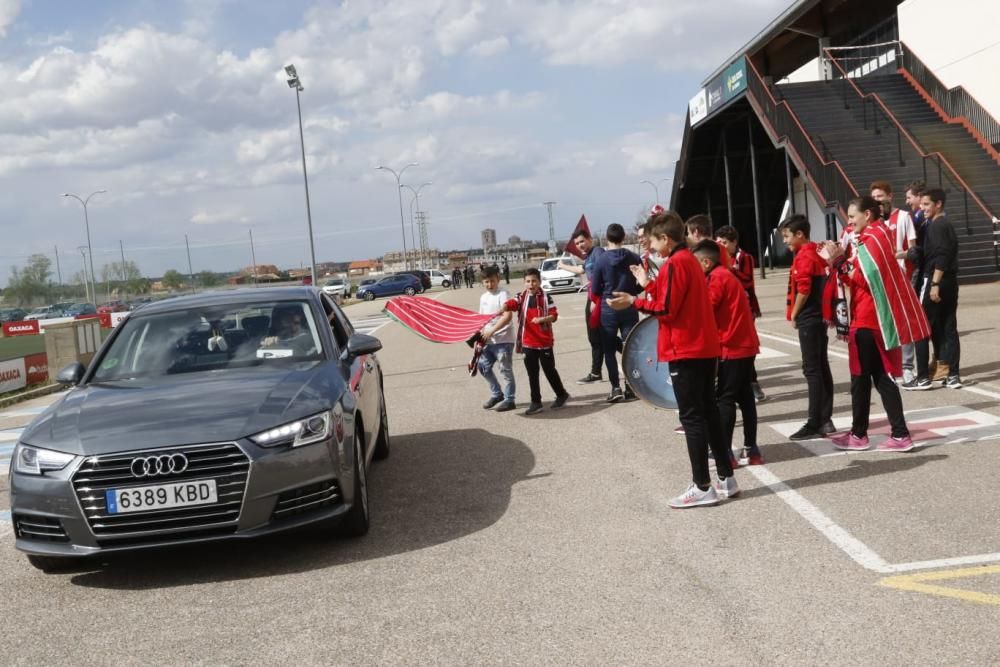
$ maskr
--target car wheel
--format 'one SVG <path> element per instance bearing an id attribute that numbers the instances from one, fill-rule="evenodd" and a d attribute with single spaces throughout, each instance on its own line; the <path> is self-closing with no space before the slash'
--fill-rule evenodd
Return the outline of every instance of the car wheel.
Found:
<path id="1" fill-rule="evenodd" d="M 451 287 L 451 282 L 447 280 L 443 280 L 441 286 L 446 289 L 447 289 Z"/>
<path id="2" fill-rule="evenodd" d="M 407 296 L 412 296 L 416 294 L 416 289 L 412 287 L 408 287 L 404 289 L 404 294 L 409 295 Z"/>
<path id="3" fill-rule="evenodd" d="M 72 571 L 80 567 L 83 561 L 81 558 L 67 557 L 55 557 L 35 555 L 32 554 L 27 556 L 28 561 L 33 567 L 46 573 L 56 573 Z"/>
<path id="4" fill-rule="evenodd" d="M 389 457 L 390 451 L 390 440 L 387 413 L 384 396 L 381 399 L 380 421 L 379 434 L 374 446 L 373 459 L 378 460 L 383 460 Z"/>
<path id="5" fill-rule="evenodd" d="M 367 301 L 371 301 L 375 299 L 375 295 L 373 292 L 369 291 L 364 293 L 364 300 Z"/>
<path id="6" fill-rule="evenodd" d="M 340 526 L 340 533 L 346 537 L 361 537 L 368 533 L 370 522 L 366 470 L 362 444 L 365 432 L 359 428 L 354 437 L 354 491 L 351 509 L 343 516 Z"/>

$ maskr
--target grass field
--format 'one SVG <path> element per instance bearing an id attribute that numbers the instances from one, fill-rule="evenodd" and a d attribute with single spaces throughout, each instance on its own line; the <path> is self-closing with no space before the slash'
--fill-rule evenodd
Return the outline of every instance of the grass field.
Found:
<path id="1" fill-rule="evenodd" d="M 15 359 L 33 354 L 41 353 L 45 353 L 45 345 L 44 336 L 40 335 L 34 335 L 32 336 L 19 336 L 0 338 L 0 361 Z"/>

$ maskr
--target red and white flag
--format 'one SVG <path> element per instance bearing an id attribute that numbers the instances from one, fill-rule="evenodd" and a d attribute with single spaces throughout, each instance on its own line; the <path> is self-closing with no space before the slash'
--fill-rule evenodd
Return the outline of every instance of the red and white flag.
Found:
<path id="1" fill-rule="evenodd" d="M 576 246 L 574 239 L 581 231 L 585 232 L 589 236 L 591 232 L 587 221 L 585 215 L 581 215 L 581 216 L 570 237 L 565 247 L 565 252 L 569 253 L 583 260 L 585 258 Z"/>
<path id="2" fill-rule="evenodd" d="M 482 314 L 442 303 L 434 299 L 417 296 L 401 296 L 392 298 L 386 303 L 384 310 L 390 317 L 418 335 L 432 342 L 445 343 L 467 342 L 474 336 L 490 321 L 497 315 Z"/>

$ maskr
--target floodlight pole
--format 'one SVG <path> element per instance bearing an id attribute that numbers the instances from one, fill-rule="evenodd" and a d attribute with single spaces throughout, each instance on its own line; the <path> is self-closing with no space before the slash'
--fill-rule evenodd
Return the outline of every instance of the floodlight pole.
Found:
<path id="1" fill-rule="evenodd" d="M 289 87 L 294 88 L 296 95 L 302 161 L 305 191 L 311 262 L 311 278 L 313 287 L 317 285 L 317 278 L 313 230 L 311 218 L 311 211 L 304 141 L 304 134 L 301 110 L 300 93 L 304 89 L 293 65 L 289 65 L 284 68 L 289 77 L 287 81 Z"/>

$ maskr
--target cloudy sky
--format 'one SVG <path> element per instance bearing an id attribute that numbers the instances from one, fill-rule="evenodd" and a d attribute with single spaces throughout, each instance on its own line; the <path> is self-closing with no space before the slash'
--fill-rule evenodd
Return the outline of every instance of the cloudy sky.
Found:
<path id="1" fill-rule="evenodd" d="M 653 189 L 638 182 L 672 175 L 687 103 L 705 76 L 788 4 L 788 0 L 377 0 L 318 1 L 0 0 L 0 281 L 30 253 L 59 251 L 66 275 L 80 268 L 79 246 L 86 243 L 81 206 L 58 195 L 108 189 L 89 204 L 96 265 L 116 259 L 120 242 L 145 273 L 156 276 L 169 268 L 186 269 L 184 234 L 190 238 L 194 269 L 231 270 L 250 263 L 248 230 L 254 230 L 258 262 L 290 267 L 309 262 L 295 97 L 284 81 L 283 65 L 294 62 L 305 86 L 302 101 L 317 261 L 368 258 L 401 247 L 395 179 L 374 167 L 419 162 L 403 176 L 414 187 L 429 181 L 421 196 L 434 248 L 476 246 L 481 228 L 494 227 L 499 237 L 546 238 L 545 200 L 555 200 L 557 235 L 567 234 L 581 212 L 599 229 L 614 221 L 628 223 L 653 200 Z M 403 191 L 408 231 L 411 196 Z"/>

